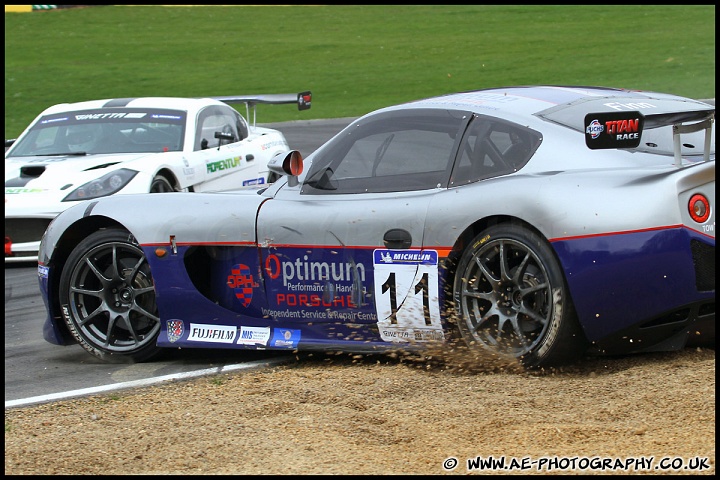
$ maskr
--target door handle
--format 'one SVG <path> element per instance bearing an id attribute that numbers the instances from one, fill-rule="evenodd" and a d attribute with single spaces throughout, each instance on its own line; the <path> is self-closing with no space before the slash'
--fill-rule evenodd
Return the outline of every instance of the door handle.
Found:
<path id="1" fill-rule="evenodd" d="M 246 156 L 246 161 L 249 162 L 254 160 L 254 155 L 250 154 L 249 154 L 247 155 Z"/>
<path id="2" fill-rule="evenodd" d="M 385 247 L 389 249 L 405 249 L 409 248 L 412 244 L 412 239 L 411 234 L 407 231 L 403 229 L 392 229 L 387 231 L 384 235 L 383 240 Z"/>

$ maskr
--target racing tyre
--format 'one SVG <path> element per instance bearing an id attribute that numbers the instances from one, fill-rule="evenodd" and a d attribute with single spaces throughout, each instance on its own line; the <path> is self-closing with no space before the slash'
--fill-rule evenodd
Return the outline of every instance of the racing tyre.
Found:
<path id="1" fill-rule="evenodd" d="M 501 224 L 490 227 L 475 237 L 461 257 L 454 282 L 453 297 L 458 327 L 464 341 L 472 348 L 490 349 L 515 357 L 527 368 L 549 367 L 577 360 L 587 347 L 587 342 L 580 328 L 561 268 L 549 244 L 532 231 L 515 224 Z"/>
<path id="2" fill-rule="evenodd" d="M 144 362 L 162 351 L 155 345 L 161 328 L 152 276 L 146 257 L 133 236 L 123 229 L 114 228 L 96 232 L 80 242 L 70 255 L 61 276 L 59 296 L 63 317 L 71 333 L 85 350 L 104 361 L 115 363 Z"/>
<path id="3" fill-rule="evenodd" d="M 170 182 L 165 176 L 161 175 L 157 175 L 152 181 L 149 193 L 160 193 L 175 192 L 174 188 Z"/>

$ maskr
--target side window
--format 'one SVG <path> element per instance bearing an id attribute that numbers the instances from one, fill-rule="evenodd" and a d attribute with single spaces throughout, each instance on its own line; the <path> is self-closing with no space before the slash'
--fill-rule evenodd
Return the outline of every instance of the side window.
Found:
<path id="1" fill-rule="evenodd" d="M 242 139 L 239 132 L 238 116 L 235 112 L 221 106 L 213 106 L 205 109 L 199 114 L 194 145 L 194 151 L 202 150 L 236 142 Z M 215 137 L 218 132 L 226 137 L 221 138 Z"/>
<path id="2" fill-rule="evenodd" d="M 346 135 L 339 135 L 336 142 L 317 154 L 300 190 L 304 194 L 340 194 L 423 190 L 446 186 L 459 141 L 460 134 L 471 114 L 465 112 L 452 112 L 444 110 L 421 109 L 411 112 L 388 112 L 351 124 L 346 130 Z"/>
<path id="3" fill-rule="evenodd" d="M 525 165 L 542 141 L 541 135 L 537 132 L 522 126 L 484 116 L 475 115 L 462 140 L 457 162 L 451 177 L 450 186 L 457 186 L 518 171 Z"/>
<path id="4" fill-rule="evenodd" d="M 249 130 L 248 125 L 245 119 L 241 114 L 237 114 L 236 119 L 236 124 L 239 135 L 239 140 L 243 140 L 249 136 Z"/>

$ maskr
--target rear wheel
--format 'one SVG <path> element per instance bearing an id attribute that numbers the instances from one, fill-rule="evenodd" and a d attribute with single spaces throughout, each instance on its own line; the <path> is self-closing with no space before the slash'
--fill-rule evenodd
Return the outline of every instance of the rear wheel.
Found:
<path id="1" fill-rule="evenodd" d="M 472 242 L 461 258 L 454 283 L 454 300 L 459 330 L 466 343 L 473 348 L 492 349 L 518 358 L 525 366 L 530 368 L 556 365 L 577 359 L 588 346 L 579 326 L 562 271 L 549 244 L 529 229 L 513 224 L 504 224 L 491 227 L 479 234 Z"/>
<path id="2" fill-rule="evenodd" d="M 147 360 L 161 351 L 155 344 L 160 331 L 160 320 L 155 296 L 154 283 L 146 257 L 133 237 L 125 230 L 118 228 L 98 231 L 81 241 L 71 254 L 61 275 L 59 296 L 64 319 L 71 333 L 88 352 L 103 360 L 115 363 L 138 362 Z"/>

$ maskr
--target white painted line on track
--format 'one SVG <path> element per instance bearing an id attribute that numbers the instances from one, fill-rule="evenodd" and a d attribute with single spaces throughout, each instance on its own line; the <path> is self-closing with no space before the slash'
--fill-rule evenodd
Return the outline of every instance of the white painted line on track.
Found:
<path id="1" fill-rule="evenodd" d="M 279 357 L 281 358 L 266 360 L 260 360 L 205 369 L 188 372 L 184 372 L 138 380 L 76 390 L 7 401 L 5 403 L 5 408 L 28 406 L 30 405 L 50 402 L 56 400 L 60 400 L 91 395 L 110 391 L 147 386 L 161 383 L 166 381 L 183 380 L 203 376 L 215 374 L 226 373 L 231 371 L 274 366 L 288 362 L 288 357 Z"/>

